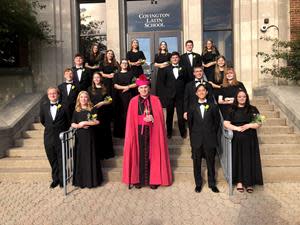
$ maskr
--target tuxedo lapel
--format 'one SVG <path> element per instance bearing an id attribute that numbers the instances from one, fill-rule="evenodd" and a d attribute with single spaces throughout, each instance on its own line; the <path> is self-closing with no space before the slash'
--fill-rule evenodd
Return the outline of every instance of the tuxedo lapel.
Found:
<path id="1" fill-rule="evenodd" d="M 50 108 L 52 108 L 50 106 L 50 102 L 49 102 L 45 105 L 46 109 L 46 110 L 48 114 L 48 115 L 51 119 L 52 120 L 53 120 Z"/>

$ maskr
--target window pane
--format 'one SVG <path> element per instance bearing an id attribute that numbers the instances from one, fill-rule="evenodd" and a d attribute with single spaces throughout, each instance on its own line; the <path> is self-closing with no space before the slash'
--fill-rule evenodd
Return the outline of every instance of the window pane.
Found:
<path id="1" fill-rule="evenodd" d="M 168 50 L 169 52 L 178 51 L 178 38 L 176 37 L 160 37 L 159 39 L 159 43 L 162 43 L 160 42 L 164 41 L 166 42 L 168 46 Z"/>
<path id="2" fill-rule="evenodd" d="M 228 29 L 232 29 L 232 0 L 203 0 L 203 16 L 204 22 L 203 20 L 204 26 L 204 30 L 213 30 Z"/>
<path id="3" fill-rule="evenodd" d="M 232 45 L 232 32 L 230 31 L 210 31 L 212 32 L 207 31 L 209 32 L 204 32 L 204 40 L 211 39 L 213 40 L 221 55 L 224 55 L 228 63 L 232 63 L 233 56 L 232 55 L 233 46 Z"/>

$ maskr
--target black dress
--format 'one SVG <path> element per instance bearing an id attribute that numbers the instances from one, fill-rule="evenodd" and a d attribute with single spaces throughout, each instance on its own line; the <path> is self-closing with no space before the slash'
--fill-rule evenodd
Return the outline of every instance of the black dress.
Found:
<path id="1" fill-rule="evenodd" d="M 218 80 L 217 81 L 214 74 L 213 79 L 213 81 L 212 82 L 217 85 L 221 86 L 223 82 L 224 75 L 224 71 L 220 71 L 220 79 Z M 217 102 L 218 100 L 218 96 L 221 95 L 222 95 L 222 93 L 221 88 L 213 88 L 213 93 L 216 100 Z"/>
<path id="2" fill-rule="evenodd" d="M 95 108 L 97 112 L 97 117 L 100 122 L 100 124 L 96 126 L 94 126 L 96 138 L 97 163 L 98 161 L 104 159 L 108 159 L 114 157 L 114 153 L 113 146 L 111 130 L 111 105 L 104 105 L 97 109 Z M 96 88 L 93 92 L 92 87 L 89 87 L 88 91 L 92 102 L 94 105 L 102 101 L 108 96 L 106 90 L 103 89 L 105 88 Z"/>
<path id="3" fill-rule="evenodd" d="M 127 60 L 129 60 L 131 62 L 136 62 L 141 59 L 144 60 L 146 59 L 143 52 L 141 51 L 136 52 L 130 51 L 128 51 L 126 56 Z M 130 69 L 131 67 L 131 71 L 133 75 L 133 76 L 138 77 L 140 77 L 138 76 L 144 73 L 143 70 L 142 65 L 138 66 L 131 66 Z"/>
<path id="4" fill-rule="evenodd" d="M 100 72 L 103 72 L 105 74 L 109 74 L 113 73 L 115 74 L 117 73 L 119 69 L 117 65 L 107 64 L 106 66 L 103 61 L 100 64 Z M 112 91 L 113 89 L 112 85 L 113 85 L 112 79 L 110 78 L 103 78 L 103 83 L 107 89 L 108 94 L 111 96 L 113 95 Z"/>
<path id="5" fill-rule="evenodd" d="M 114 103 L 114 135 L 115 137 L 124 138 L 125 136 L 126 117 L 129 104 L 130 101 L 133 96 L 133 91 L 132 93 L 131 89 L 123 93 L 122 90 L 119 90 L 115 89 L 114 94 L 115 92 L 114 100 L 113 105 Z M 113 81 L 114 83 L 119 85 L 126 86 L 132 84 L 134 77 L 130 70 L 129 72 L 122 73 L 122 72 L 115 74 Z"/>
<path id="6" fill-rule="evenodd" d="M 262 169 L 260 155 L 259 146 L 256 129 L 249 129 L 243 132 L 233 131 L 232 150 L 232 177 L 233 185 L 240 182 L 247 187 L 255 185 L 263 185 Z M 255 106 L 250 106 L 249 112 L 247 112 L 246 107 L 238 108 L 230 112 L 225 119 L 229 121 L 236 126 L 241 126 L 245 124 L 251 123 L 255 115 L 260 113 Z"/>
<path id="7" fill-rule="evenodd" d="M 239 90 L 244 90 L 246 93 L 246 88 L 244 86 L 242 82 L 238 82 L 238 84 L 234 86 L 221 87 L 220 91 L 220 95 L 224 96 L 223 97 L 223 99 L 228 98 L 234 98 Z M 225 115 L 229 112 L 228 111 L 231 107 L 231 105 L 227 104 L 220 104 L 219 106 L 223 116 L 225 119 Z"/>
<path id="8" fill-rule="evenodd" d="M 94 129 L 92 126 L 86 129 L 82 128 L 81 129 L 77 129 L 76 134 L 76 150 L 74 156 L 75 157 L 74 162 L 74 170 L 73 185 L 83 188 L 86 187 L 90 188 L 100 186 L 103 180 L 102 175 L 101 166 L 100 162 L 97 162 L 95 142 L 95 136 Z M 74 111 L 72 122 L 77 123 L 88 120 L 88 115 L 91 115 L 96 112 L 91 111 L 83 110 L 79 112 Z"/>
<path id="9" fill-rule="evenodd" d="M 214 51 L 207 51 L 206 53 L 202 53 L 202 59 L 204 64 L 208 64 L 207 63 L 216 61 L 216 59 L 219 55 L 218 49 Z M 216 65 L 213 65 L 209 67 L 204 67 L 204 72 L 208 80 L 209 81 L 213 81 L 215 66 Z"/>
<path id="10" fill-rule="evenodd" d="M 92 67 L 93 66 L 98 65 L 99 67 L 100 61 L 100 53 L 98 54 L 91 54 L 86 57 L 86 62 L 88 65 Z M 99 71 L 99 69 L 89 69 L 92 77 L 93 73 Z"/>
<path id="11" fill-rule="evenodd" d="M 158 68 L 157 71 L 156 82 L 155 89 L 156 87 L 156 92 L 155 94 L 161 99 L 162 99 L 164 95 L 164 90 L 163 79 L 164 69 L 166 68 Z M 171 57 L 171 53 L 168 53 L 164 54 L 156 54 L 155 57 L 155 63 L 162 63 L 169 62 Z M 151 81 L 153 80 L 152 78 Z"/>

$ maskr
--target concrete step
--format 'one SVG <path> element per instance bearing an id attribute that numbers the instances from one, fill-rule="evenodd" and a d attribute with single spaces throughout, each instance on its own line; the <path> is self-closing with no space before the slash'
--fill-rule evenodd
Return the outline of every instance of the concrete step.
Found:
<path id="1" fill-rule="evenodd" d="M 279 118 L 280 116 L 280 112 L 278 111 L 260 111 L 260 114 L 265 116 L 267 119 L 274 118 Z"/>
<path id="2" fill-rule="evenodd" d="M 269 104 L 269 100 L 266 98 L 255 98 L 250 101 L 251 105 L 257 106 L 258 105 L 265 105 Z"/>
<path id="3" fill-rule="evenodd" d="M 40 123 L 34 123 L 30 126 L 29 130 L 44 130 L 44 126 Z"/>
<path id="4" fill-rule="evenodd" d="M 46 157 L 46 152 L 45 154 L 44 146 L 42 146 L 37 148 L 27 147 L 19 147 L 13 148 L 8 151 L 8 156 L 11 157 L 25 157 L 23 156 L 32 157 L 42 157 L 40 156 Z"/>
<path id="5" fill-rule="evenodd" d="M 300 155 L 300 144 L 260 144 L 260 151 L 261 155 L 273 155 L 271 154 L 280 155 Z"/>
<path id="6" fill-rule="evenodd" d="M 285 126 L 286 124 L 286 119 L 284 118 L 265 118 L 267 119 L 263 122 L 263 126 Z"/>
<path id="7" fill-rule="evenodd" d="M 267 105 L 258 105 L 257 107 L 259 111 L 274 111 L 274 105 L 269 104 Z"/>
<path id="8" fill-rule="evenodd" d="M 258 133 L 259 135 L 268 134 L 290 134 L 294 133 L 294 129 L 293 127 L 285 126 L 270 126 L 264 125 L 258 129 Z"/>
<path id="9" fill-rule="evenodd" d="M 265 183 L 274 183 L 289 182 L 291 183 L 296 182 L 300 182 L 300 168 L 299 166 L 297 167 L 263 167 L 262 172 L 263 170 L 263 178 Z"/>
<path id="10" fill-rule="evenodd" d="M 270 135 L 260 135 L 258 138 L 260 143 L 263 144 L 300 144 L 300 135 L 298 134 L 272 134 L 274 135 L 268 134 Z"/>
<path id="11" fill-rule="evenodd" d="M 22 136 L 25 138 L 38 138 L 43 139 L 44 137 L 44 131 L 42 130 L 26 130 L 28 131 L 23 132 Z"/>

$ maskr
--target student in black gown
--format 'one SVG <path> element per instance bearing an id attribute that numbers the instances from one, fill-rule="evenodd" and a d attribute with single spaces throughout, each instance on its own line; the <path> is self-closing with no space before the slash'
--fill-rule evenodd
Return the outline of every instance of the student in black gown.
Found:
<path id="1" fill-rule="evenodd" d="M 100 54 L 99 47 L 97 43 L 93 43 L 95 44 L 92 44 L 90 52 L 88 56 L 86 56 L 85 68 L 89 69 L 91 74 L 95 74 L 93 73 L 99 71 L 100 59 Z"/>
<path id="2" fill-rule="evenodd" d="M 142 66 L 145 62 L 146 59 L 144 54 L 142 50 L 141 52 L 139 49 L 139 44 L 138 40 L 134 39 L 131 42 L 131 50 L 127 52 L 126 58 L 127 58 L 132 74 L 137 78 L 140 75 L 144 73 L 143 70 Z"/>
<path id="3" fill-rule="evenodd" d="M 204 72 L 206 76 L 208 81 L 213 81 L 214 71 L 216 62 L 216 58 L 220 55 L 218 50 L 211 39 L 206 40 L 206 44 L 203 49 L 202 56 L 203 64 L 204 68 Z"/>
<path id="4" fill-rule="evenodd" d="M 242 90 L 247 91 L 242 82 L 236 80 L 236 74 L 233 68 L 227 68 L 227 72 L 224 77 L 221 89 L 220 94 L 218 97 L 218 103 L 223 116 L 224 118 L 234 101 L 234 98 L 239 90 Z"/>
<path id="5" fill-rule="evenodd" d="M 256 129 L 257 129 L 261 126 L 261 122 L 256 118 L 259 116 L 259 112 L 255 106 L 250 105 L 249 98 L 248 94 L 243 90 L 239 90 L 237 94 L 229 114 L 225 117 L 224 126 L 228 129 L 233 130 L 232 149 L 232 180 L 233 184 L 237 184 L 237 190 L 240 192 L 244 192 L 244 187 L 248 193 L 253 193 L 253 185 L 263 185 L 263 180 L 259 146 Z"/>
<path id="6" fill-rule="evenodd" d="M 217 57 L 216 62 L 213 79 L 213 80 L 208 82 L 213 86 L 213 93 L 216 100 L 218 100 L 218 96 L 221 95 L 221 86 L 223 82 L 224 78 L 224 74 L 228 73 L 227 72 L 227 66 L 225 57 L 222 55 L 221 55 Z"/>
<path id="7" fill-rule="evenodd" d="M 104 59 L 100 64 L 100 73 L 104 79 L 103 78 L 103 82 L 105 86 L 107 89 L 108 94 L 111 96 L 113 95 L 112 90 L 113 92 L 113 79 L 115 74 L 119 71 L 120 67 L 120 66 L 116 59 L 115 60 L 115 55 L 113 51 L 112 50 L 108 50 L 105 52 Z"/>
<path id="8" fill-rule="evenodd" d="M 76 147 L 74 164 L 74 168 L 73 185 L 82 188 L 88 187 L 89 188 L 100 186 L 103 180 L 102 175 L 101 166 L 100 162 L 97 162 L 96 151 L 94 126 L 99 124 L 99 121 L 97 119 L 97 113 L 93 110 L 93 106 L 90 100 L 89 94 L 85 91 L 81 91 L 77 97 L 75 110 L 73 116 L 72 123 L 72 127 L 77 129 L 76 134 Z"/>
<path id="9" fill-rule="evenodd" d="M 88 92 L 90 96 L 91 100 L 97 112 L 97 118 L 102 122 L 96 126 L 94 126 L 96 134 L 96 145 L 97 155 L 98 161 L 104 159 L 108 159 L 114 157 L 114 153 L 113 146 L 111 130 L 111 113 L 110 107 L 112 103 L 112 98 L 108 95 L 107 90 L 104 84 L 103 84 L 101 75 L 99 73 L 95 72 L 93 75 L 92 87 L 91 85 L 88 89 Z"/>
<path id="10" fill-rule="evenodd" d="M 125 136 L 125 127 L 126 123 L 127 111 L 131 98 L 134 96 L 132 90 L 136 89 L 135 78 L 131 72 L 132 71 L 128 71 L 128 63 L 126 59 L 122 59 L 121 62 L 121 71 L 115 75 L 114 80 L 115 95 L 114 102 L 114 109 L 115 107 L 114 114 L 115 112 L 114 121 L 114 136 L 120 138 L 124 138 Z"/>
<path id="11" fill-rule="evenodd" d="M 171 53 L 168 52 L 168 50 L 167 43 L 164 41 L 162 41 L 159 46 L 158 52 L 159 53 L 155 54 L 155 61 L 154 65 L 157 69 L 156 77 L 155 78 L 151 77 L 151 89 L 154 90 L 154 91 L 159 98 L 162 99 L 164 96 L 165 95 L 163 85 L 163 72 L 164 68 L 168 66 L 170 63 Z"/>

